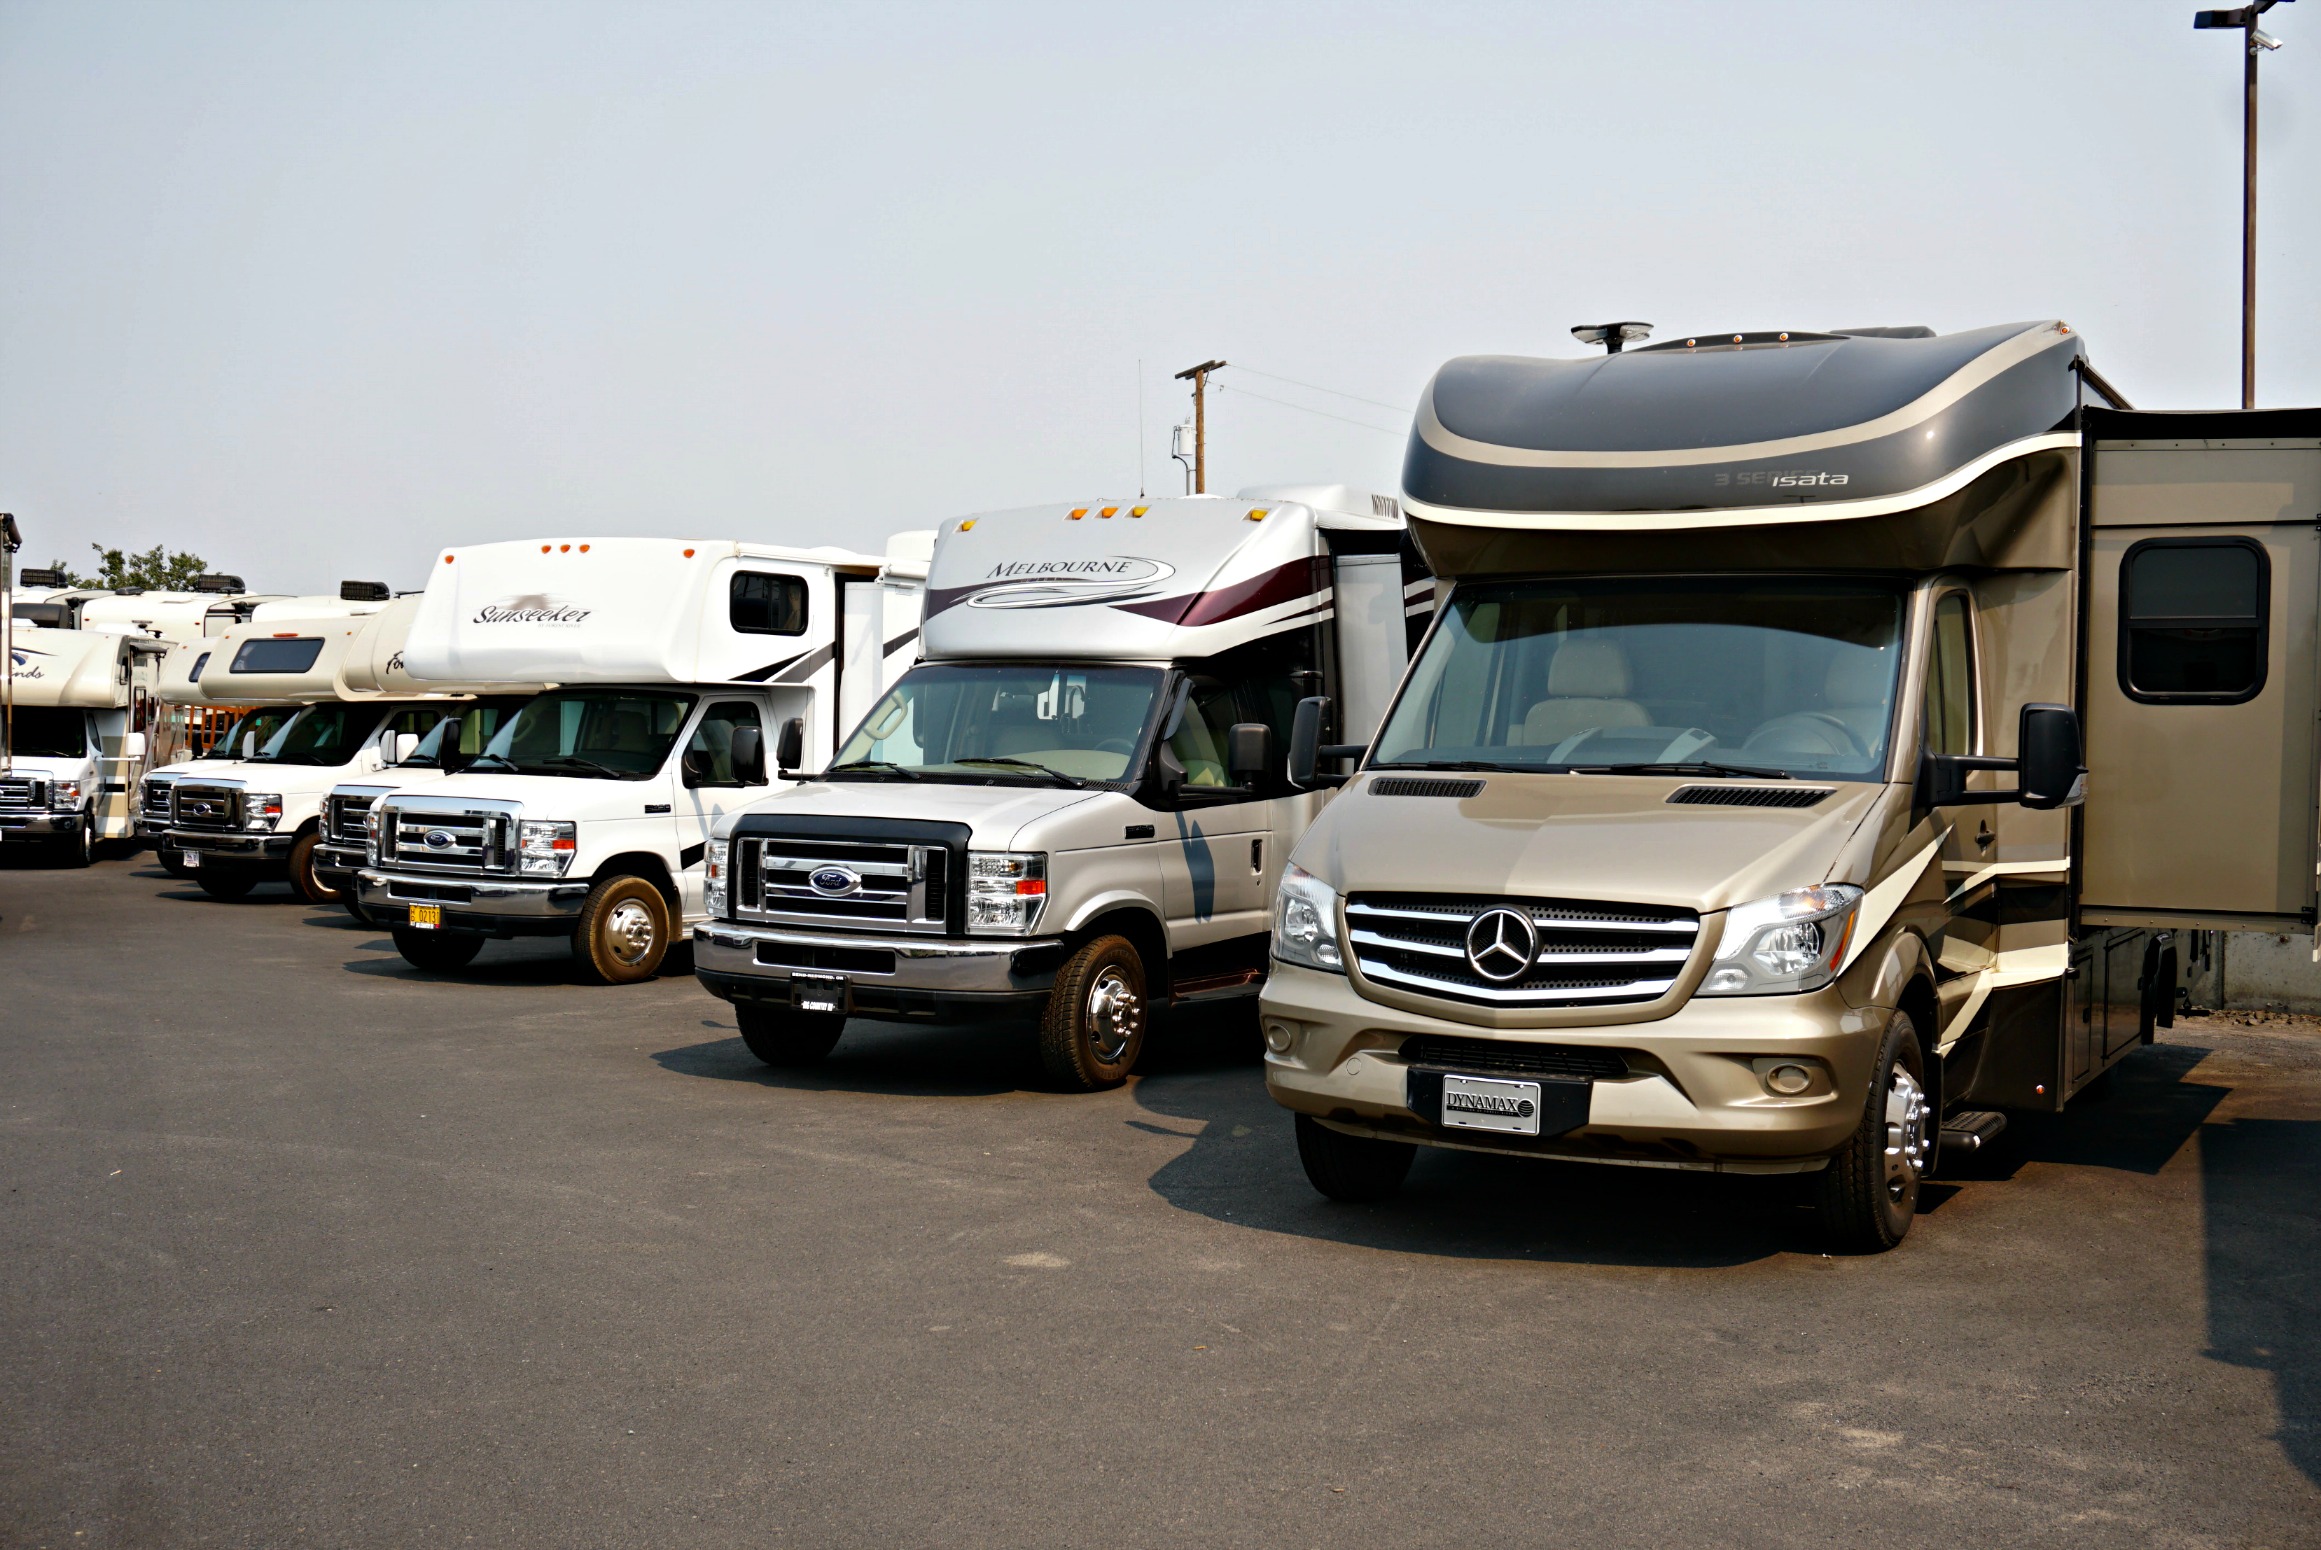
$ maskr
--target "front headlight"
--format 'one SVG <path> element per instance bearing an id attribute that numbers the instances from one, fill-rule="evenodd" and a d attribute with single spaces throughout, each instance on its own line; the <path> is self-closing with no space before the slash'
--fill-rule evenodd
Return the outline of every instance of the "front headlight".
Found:
<path id="1" fill-rule="evenodd" d="M 713 837 L 704 848 L 704 909 L 713 918 L 725 918 L 727 902 L 727 872 L 729 853 L 729 840 Z"/>
<path id="2" fill-rule="evenodd" d="M 244 796 L 245 828 L 270 831 L 277 827 L 283 817 L 283 799 L 280 794 L 249 792 Z"/>
<path id="3" fill-rule="evenodd" d="M 968 852 L 967 929 L 999 934 L 1028 935 L 1039 920 L 1047 897 L 1047 855 L 1039 852 Z"/>
<path id="4" fill-rule="evenodd" d="M 49 794 L 49 806 L 56 810 L 76 810 L 80 805 L 83 788 L 81 783 L 76 781 L 51 782 Z"/>
<path id="5" fill-rule="evenodd" d="M 570 867 L 577 850 L 577 824 L 572 821 L 523 821 L 519 828 L 520 873 L 529 876 L 562 877 Z"/>
<path id="6" fill-rule="evenodd" d="M 1826 885 L 1796 890 L 1728 910 L 1715 961 L 1699 992 L 1705 995 L 1800 993 L 1827 986 L 1843 961 L 1854 928 L 1862 890 L 1851 885 Z"/>
<path id="7" fill-rule="evenodd" d="M 1344 973 L 1343 954 L 1337 932 L 1337 894 L 1303 868 L 1292 864 L 1285 867 L 1276 901 L 1272 942 L 1273 957 L 1282 962 L 1337 973 Z"/>

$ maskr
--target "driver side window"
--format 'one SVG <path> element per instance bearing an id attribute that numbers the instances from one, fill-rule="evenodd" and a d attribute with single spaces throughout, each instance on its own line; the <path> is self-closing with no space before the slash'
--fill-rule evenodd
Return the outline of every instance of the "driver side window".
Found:
<path id="1" fill-rule="evenodd" d="M 1937 754 L 1968 755 L 1974 753 L 1974 710 L 1972 637 L 1969 604 L 1965 593 L 1951 592 L 1937 601 L 1925 686 L 1926 750 Z"/>
<path id="2" fill-rule="evenodd" d="M 747 701 L 713 702 L 706 710 L 687 742 L 687 764 L 692 765 L 696 754 L 707 755 L 709 773 L 698 782 L 703 785 L 736 786 L 743 784 L 736 770 L 732 746 L 734 733 L 742 727 L 756 728 L 763 732 L 756 703 Z"/>

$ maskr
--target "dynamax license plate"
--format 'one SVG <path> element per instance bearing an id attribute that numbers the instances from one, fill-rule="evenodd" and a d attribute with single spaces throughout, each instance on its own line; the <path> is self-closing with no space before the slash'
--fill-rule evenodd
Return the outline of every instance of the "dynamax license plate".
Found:
<path id="1" fill-rule="evenodd" d="M 437 904 L 413 904 L 408 907 L 408 924 L 411 928 L 433 930 L 441 928 L 441 907 Z"/>
<path id="2" fill-rule="evenodd" d="M 791 979 L 792 1006 L 801 1012 L 842 1013 L 846 1010 L 847 981 L 843 976 L 794 973 Z"/>
<path id="3" fill-rule="evenodd" d="M 1461 1128 L 1533 1136 L 1541 1134 L 1541 1083 L 1534 1081 L 1520 1081 L 1447 1074 L 1442 1077 L 1441 1124 L 1446 1128 Z"/>

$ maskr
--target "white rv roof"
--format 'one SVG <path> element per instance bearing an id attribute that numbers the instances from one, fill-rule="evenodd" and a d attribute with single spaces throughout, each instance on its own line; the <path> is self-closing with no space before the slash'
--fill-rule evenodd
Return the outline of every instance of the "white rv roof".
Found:
<path id="1" fill-rule="evenodd" d="M 368 620 L 358 618 L 328 617 L 307 619 L 283 618 L 239 624 L 205 643 L 211 653 L 198 681 L 205 702 L 239 705 L 310 702 L 340 698 L 340 667 Z"/>
<path id="2" fill-rule="evenodd" d="M 22 627 L 13 630 L 7 667 L 14 703 L 27 706 L 58 706 L 104 709 L 128 704 L 130 688 L 129 661 L 139 646 L 123 633 Z"/>
<path id="3" fill-rule="evenodd" d="M 1401 531 L 1398 517 L 1373 515 L 1368 495 L 1327 486 L 1356 511 L 1324 510 L 1296 501 L 1210 496 L 1038 506 L 962 518 L 941 528 L 928 576 L 922 638 L 927 659 L 1070 655 L 1129 661 L 1165 661 L 1210 655 L 1285 628 L 1325 618 L 1332 597 L 1323 530 Z"/>
<path id="4" fill-rule="evenodd" d="M 686 683 L 724 681 L 741 676 L 725 592 L 734 569 L 756 562 L 875 576 L 884 557 L 832 547 L 799 548 L 702 539 L 596 537 L 543 539 L 483 544 L 443 550 L 435 561 L 405 648 L 405 665 L 417 680 L 459 683 Z M 788 641 L 743 642 L 737 648 L 754 652 L 750 667 L 796 646 Z M 820 640 L 831 638 L 831 621 L 816 619 L 809 626 Z"/>

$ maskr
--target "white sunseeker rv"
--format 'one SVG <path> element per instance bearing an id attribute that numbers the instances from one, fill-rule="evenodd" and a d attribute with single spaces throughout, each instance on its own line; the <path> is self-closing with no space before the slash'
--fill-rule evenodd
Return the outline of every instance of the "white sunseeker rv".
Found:
<path id="1" fill-rule="evenodd" d="M 136 830 L 132 796 L 147 747 L 141 720 L 151 703 L 162 643 L 114 633 L 33 627 L 14 630 L 8 660 L 9 712 L 0 761 L 0 842 L 44 844 L 73 866 L 88 866 L 100 841 L 131 838 Z"/>
<path id="2" fill-rule="evenodd" d="M 828 762 L 848 705 L 870 701 L 915 656 L 918 535 L 896 536 L 891 559 L 830 548 L 798 549 L 709 540 L 606 538 L 497 543 L 444 551 L 435 565 L 404 655 L 416 680 L 536 681 L 550 686 L 504 720 L 463 771 L 376 796 L 367 809 L 367 862 L 356 878 L 357 902 L 416 967 L 448 971 L 470 962 L 487 938 L 568 937 L 583 976 L 608 984 L 652 977 L 677 933 L 702 914 L 702 860 L 713 823 L 784 775 Z"/>
<path id="3" fill-rule="evenodd" d="M 1061 1085 L 1091 1090 L 1122 1081 L 1143 1046 L 1147 1007 L 1253 995 L 1264 975 L 1267 912 L 1283 859 L 1322 803 L 1285 781 L 1284 744 L 1299 699 L 1326 691 L 1344 711 L 1347 735 L 1365 735 L 1386 704 L 1432 596 L 1391 499 L 1337 487 L 1245 491 L 1241 496 L 1044 506 L 959 519 L 941 530 L 927 579 L 923 660 L 873 707 L 824 775 L 722 821 L 711 843 L 710 919 L 695 931 L 696 974 L 712 993 L 731 1002 L 749 1049 L 771 1064 L 809 1064 L 832 1049 L 848 1017 L 958 1021 L 986 1014 L 1040 1013 L 1044 1062 Z"/>

